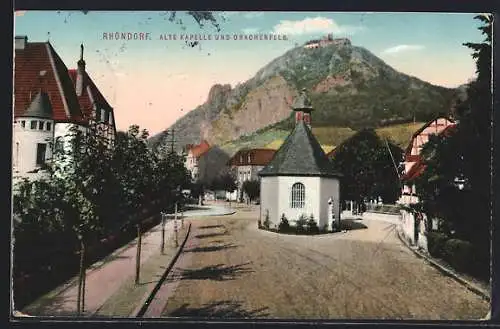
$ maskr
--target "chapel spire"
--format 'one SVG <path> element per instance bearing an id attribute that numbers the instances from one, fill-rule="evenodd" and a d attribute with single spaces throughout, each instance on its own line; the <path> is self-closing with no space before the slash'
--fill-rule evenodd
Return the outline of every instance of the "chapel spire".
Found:
<path id="1" fill-rule="evenodd" d="M 295 100 L 292 106 L 293 111 L 295 111 L 295 118 L 296 124 L 302 121 L 311 129 L 311 112 L 315 109 L 312 107 L 312 103 L 307 93 L 306 88 L 303 88 L 298 96 Z"/>

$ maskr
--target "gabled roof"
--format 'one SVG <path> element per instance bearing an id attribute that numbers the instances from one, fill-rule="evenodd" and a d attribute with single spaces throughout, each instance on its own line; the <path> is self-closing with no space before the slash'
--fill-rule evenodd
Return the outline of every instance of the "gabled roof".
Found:
<path id="1" fill-rule="evenodd" d="M 210 146 L 208 142 L 205 140 L 203 140 L 200 144 L 196 145 L 187 145 L 187 147 L 186 147 L 188 152 L 191 152 L 194 157 L 199 157 L 206 153 L 206 152 L 210 150 Z"/>
<path id="2" fill-rule="evenodd" d="M 53 115 L 52 106 L 48 95 L 44 92 L 40 90 L 31 103 L 28 108 L 21 116 L 26 117 L 32 117 L 39 118 L 52 119 Z"/>
<path id="3" fill-rule="evenodd" d="M 82 117 L 74 86 L 68 72 L 67 68 L 52 46 L 49 42 L 27 42 L 23 49 L 15 49 L 14 86 L 14 93 L 15 97 L 14 108 L 14 117 L 22 116 L 28 108 L 37 92 L 41 89 L 46 92 L 52 106 L 54 120 L 59 121 L 82 122 Z"/>
<path id="4" fill-rule="evenodd" d="M 93 116 L 93 105 L 95 104 L 97 108 L 101 108 L 106 109 L 112 111 L 112 108 L 88 74 L 88 72 L 84 70 L 83 77 L 83 91 L 81 96 L 77 96 L 78 101 L 81 109 L 85 117 L 89 118 Z M 77 75 L 78 72 L 77 69 L 70 69 L 69 72 L 70 77 L 74 85 L 76 85 Z"/>
<path id="5" fill-rule="evenodd" d="M 409 171 L 402 176 L 401 180 L 405 181 L 409 181 L 416 178 L 422 174 L 425 171 L 426 167 L 422 160 L 418 160 L 410 169 Z"/>
<path id="6" fill-rule="evenodd" d="M 334 170 L 332 164 L 325 154 L 319 143 L 316 139 L 307 125 L 303 121 L 299 121 L 296 125 L 294 129 L 274 156 L 270 163 L 263 169 L 259 173 L 260 176 L 308 176 L 331 177 L 338 177 L 342 175 Z"/>
<path id="7" fill-rule="evenodd" d="M 228 161 L 228 165 L 235 166 L 253 165 L 254 166 L 264 166 L 268 164 L 272 159 L 276 152 L 276 150 L 271 149 L 259 148 L 254 149 L 244 149 L 240 150 Z M 240 159 L 242 160 L 240 163 Z M 250 155 L 250 162 L 249 160 Z"/>
<path id="8" fill-rule="evenodd" d="M 411 138 L 410 142 L 405 151 L 405 155 L 406 154 L 410 153 L 413 146 L 413 140 L 419 135 L 428 127 L 439 119 L 445 119 L 453 123 L 454 121 L 449 117 L 440 115 L 435 117 L 434 118 L 426 123 L 416 131 L 413 134 Z"/>
<path id="9" fill-rule="evenodd" d="M 418 160 L 412 166 L 409 171 L 402 176 L 401 180 L 406 181 L 411 180 L 419 176 L 425 171 L 426 167 L 423 160 L 422 160 L 421 156 L 418 156 Z M 455 131 L 456 127 L 456 124 L 452 124 L 450 125 L 449 125 L 438 134 L 439 136 L 443 136 L 443 135 L 447 137 L 451 136 Z"/>

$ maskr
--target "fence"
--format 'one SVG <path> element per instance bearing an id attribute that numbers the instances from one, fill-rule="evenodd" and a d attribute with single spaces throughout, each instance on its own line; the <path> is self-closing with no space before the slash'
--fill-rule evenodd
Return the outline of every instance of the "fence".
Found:
<path id="1" fill-rule="evenodd" d="M 397 205 L 381 204 L 377 204 L 367 203 L 365 204 L 366 208 L 366 212 L 383 213 L 388 214 L 399 215 L 401 210 L 401 208 Z"/>
<path id="2" fill-rule="evenodd" d="M 53 248 L 43 251 L 38 250 L 33 245 L 33 249 L 39 251 L 28 255 L 32 261 L 37 262 L 38 261 L 41 266 L 31 270 L 27 273 L 15 273 L 13 280 L 13 289 L 16 309 L 20 309 L 33 301 L 71 278 L 78 273 L 79 265 L 79 255 L 78 245 L 75 244 L 75 248 L 65 246 L 65 248 Z M 109 254 L 136 238 L 137 234 L 135 227 L 139 217 L 143 233 L 158 224 L 159 224 L 161 219 L 159 215 L 161 204 L 156 201 L 152 201 L 149 206 L 143 209 L 137 214 L 129 217 L 126 222 L 120 225 L 117 229 L 92 243 L 87 248 L 86 263 L 90 265 L 102 259 Z M 23 257 L 26 262 L 26 255 L 16 258 L 16 254 L 14 251 L 14 267 Z M 40 261 L 44 259 L 48 260 L 46 262 Z"/>

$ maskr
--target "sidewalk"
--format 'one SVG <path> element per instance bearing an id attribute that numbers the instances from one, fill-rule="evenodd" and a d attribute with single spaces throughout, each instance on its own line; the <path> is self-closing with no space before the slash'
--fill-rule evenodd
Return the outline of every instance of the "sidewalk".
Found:
<path id="1" fill-rule="evenodd" d="M 134 279 L 135 275 L 136 250 L 137 238 L 125 246 L 117 250 L 102 261 L 92 265 L 87 271 L 85 298 L 85 315 L 93 315 L 104 305 L 106 301 L 116 293 L 124 283 Z M 63 288 L 59 287 L 50 292 L 22 310 L 23 313 L 35 316 L 74 316 L 76 313 L 76 305 L 78 285 L 76 278 L 72 278 Z M 161 231 L 161 224 L 142 234 L 141 261 L 141 274 L 147 270 L 144 264 L 154 255 L 160 255 Z M 165 243 L 166 249 L 173 244 L 173 221 L 168 221 L 165 227 Z M 159 258 L 167 267 L 168 263 L 167 257 L 172 256 L 168 251 L 164 257 Z M 185 222 L 186 228 L 189 224 Z M 162 264 L 157 264 L 158 268 Z M 178 223 L 180 228 L 180 220 Z"/>

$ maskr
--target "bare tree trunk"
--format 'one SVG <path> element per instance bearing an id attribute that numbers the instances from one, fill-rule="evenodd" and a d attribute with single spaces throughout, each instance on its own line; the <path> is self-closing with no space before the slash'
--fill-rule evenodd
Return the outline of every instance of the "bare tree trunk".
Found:
<path id="1" fill-rule="evenodd" d="M 82 295 L 81 302 L 81 313 L 84 314 L 85 310 L 85 297 L 86 277 L 86 264 L 85 260 L 86 256 L 86 250 L 84 241 L 82 241 L 82 258 L 83 260 L 82 265 L 83 269 L 82 274 L 82 290 L 81 297 Z"/>
<path id="2" fill-rule="evenodd" d="M 140 262 L 142 238 L 141 233 L 141 228 L 140 224 L 138 224 L 136 225 L 137 229 L 138 238 L 137 245 L 136 264 L 136 269 L 135 282 L 136 286 L 139 282 L 140 270 Z"/>
<path id="3" fill-rule="evenodd" d="M 84 268 L 83 270 L 84 264 L 84 245 L 83 240 L 84 239 L 80 238 L 80 254 L 79 275 L 78 282 L 77 303 L 77 315 L 81 315 L 81 308 L 82 302 L 81 304 L 82 296 L 83 275 Z"/>

